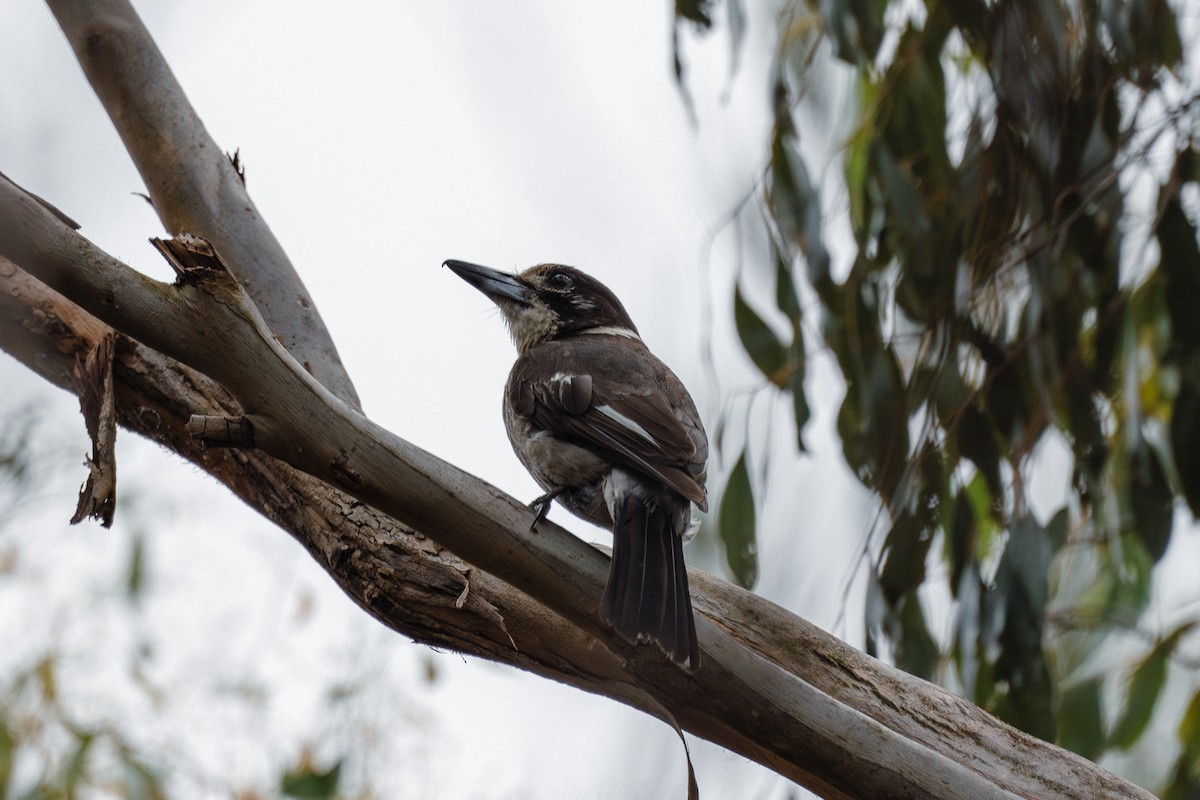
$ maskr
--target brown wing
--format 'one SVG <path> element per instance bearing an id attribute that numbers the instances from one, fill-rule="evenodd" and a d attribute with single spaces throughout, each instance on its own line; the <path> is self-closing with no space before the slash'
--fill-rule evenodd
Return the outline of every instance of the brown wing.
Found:
<path id="1" fill-rule="evenodd" d="M 708 505 L 704 486 L 708 443 L 691 399 L 677 377 L 643 347 L 629 348 L 596 347 L 609 337 L 593 337 L 601 342 L 552 343 L 519 359 L 513 374 L 514 408 L 538 427 L 581 445 L 617 464 L 656 478 L 703 509 Z"/>

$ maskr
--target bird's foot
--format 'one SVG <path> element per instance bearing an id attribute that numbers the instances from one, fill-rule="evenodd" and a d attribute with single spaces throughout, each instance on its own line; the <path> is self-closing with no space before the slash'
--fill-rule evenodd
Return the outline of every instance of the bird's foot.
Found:
<path id="1" fill-rule="evenodd" d="M 564 491 L 565 487 L 560 487 L 535 498 L 529 505 L 530 509 L 536 511 L 536 514 L 528 529 L 532 532 L 535 528 L 537 524 L 546 518 L 554 499 Z"/>

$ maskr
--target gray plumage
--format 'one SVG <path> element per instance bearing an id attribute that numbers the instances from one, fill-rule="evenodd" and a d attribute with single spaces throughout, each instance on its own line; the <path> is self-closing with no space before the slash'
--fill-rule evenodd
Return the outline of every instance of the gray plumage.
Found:
<path id="1" fill-rule="evenodd" d="M 613 559 L 600 613 L 627 640 L 653 642 L 675 661 L 694 671 L 700 663 L 682 547 L 691 519 L 691 504 L 706 510 L 707 439 L 694 404 L 679 379 L 646 348 L 621 303 L 605 286 L 578 270 L 560 265 L 539 265 L 515 276 L 462 262 L 448 261 L 447 265 L 495 301 L 503 313 L 519 353 L 505 388 L 504 415 L 507 433 L 518 457 L 546 493 L 540 501 L 557 500 L 574 514 L 614 531 Z"/>

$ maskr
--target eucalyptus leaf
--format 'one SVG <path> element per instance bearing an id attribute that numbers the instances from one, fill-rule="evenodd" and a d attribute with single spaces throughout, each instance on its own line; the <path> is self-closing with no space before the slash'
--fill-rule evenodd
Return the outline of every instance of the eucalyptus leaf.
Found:
<path id="1" fill-rule="evenodd" d="M 744 588 L 752 588 L 758 577 L 756 534 L 756 510 L 746 462 L 746 454 L 743 450 L 730 474 L 723 492 L 717 516 L 718 535 L 724 547 L 727 563 L 736 582 Z"/>
<path id="2" fill-rule="evenodd" d="M 746 352 L 762 374 L 777 386 L 786 385 L 787 379 L 785 368 L 788 362 L 788 348 L 763 319 L 746 301 L 739 287 L 735 287 L 734 296 L 734 318 L 736 329 Z"/>
<path id="3" fill-rule="evenodd" d="M 300 800 L 330 800 L 336 796 L 340 779 L 341 761 L 326 770 L 321 770 L 305 761 L 296 767 L 286 772 L 281 778 L 280 789 L 283 795 Z"/>
<path id="4" fill-rule="evenodd" d="M 1120 749 L 1128 749 L 1139 739 L 1147 726 L 1166 680 L 1170 649 L 1160 645 L 1154 648 L 1133 673 L 1129 686 L 1124 709 L 1118 720 L 1110 737 L 1110 745 Z"/>
<path id="5" fill-rule="evenodd" d="M 1105 749 L 1102 688 L 1103 678 L 1091 678 L 1068 687 L 1060 695 L 1057 711 L 1059 721 L 1057 743 L 1088 759 L 1096 759 Z"/>

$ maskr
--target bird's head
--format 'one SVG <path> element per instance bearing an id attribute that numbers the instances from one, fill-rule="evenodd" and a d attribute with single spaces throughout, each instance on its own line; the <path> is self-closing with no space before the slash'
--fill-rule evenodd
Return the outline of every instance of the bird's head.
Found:
<path id="1" fill-rule="evenodd" d="M 539 344 L 579 333 L 601 331 L 637 338 L 637 330 L 621 303 L 609 289 L 597 280 L 574 268 L 555 264 L 540 264 L 515 275 L 458 260 L 449 260 L 443 263 L 494 301 L 504 316 L 518 351 L 522 353 Z"/>

